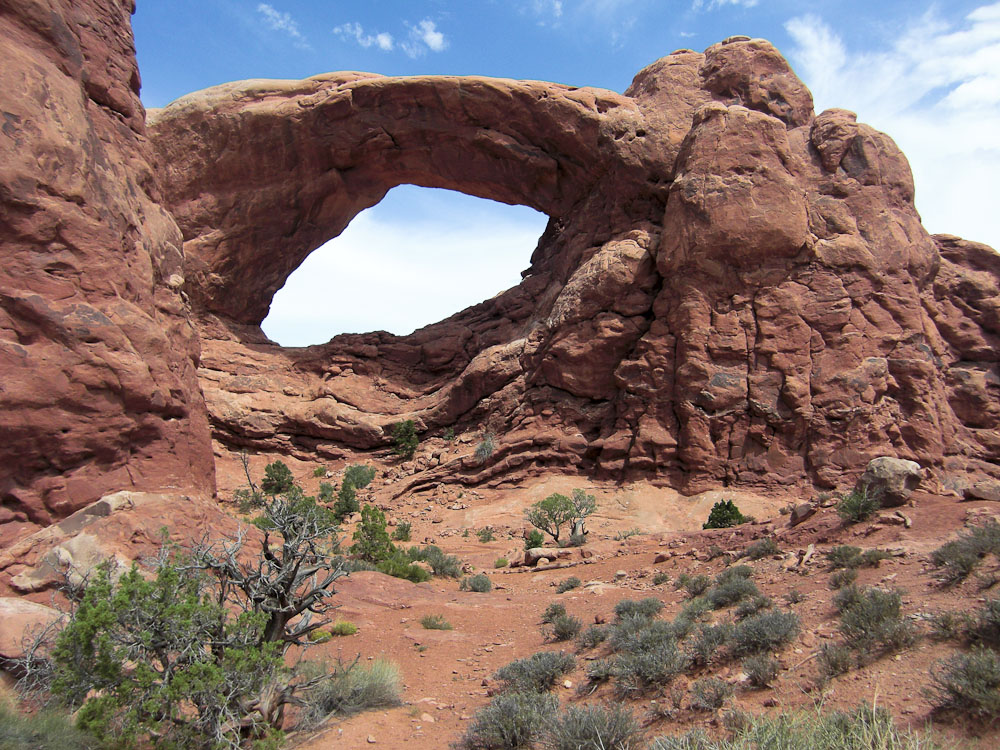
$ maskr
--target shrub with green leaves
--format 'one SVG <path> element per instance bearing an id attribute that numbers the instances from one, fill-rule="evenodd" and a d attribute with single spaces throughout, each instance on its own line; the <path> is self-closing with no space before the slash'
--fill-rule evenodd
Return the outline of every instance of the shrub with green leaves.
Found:
<path id="1" fill-rule="evenodd" d="M 838 514 L 844 523 L 851 524 L 867 520 L 881 509 L 881 498 L 877 492 L 871 492 L 866 488 L 860 489 L 856 488 L 842 497 L 836 508 Z"/>
<path id="2" fill-rule="evenodd" d="M 770 654 L 755 654 L 745 659 L 741 664 L 751 686 L 759 688 L 766 688 L 776 679 L 780 670 L 780 665 Z"/>
<path id="3" fill-rule="evenodd" d="M 744 599 L 759 595 L 759 589 L 751 579 L 733 576 L 716 583 L 704 595 L 705 599 L 713 609 L 721 609 L 738 603 Z"/>
<path id="4" fill-rule="evenodd" d="M 629 617 L 635 617 L 652 618 L 658 615 L 664 607 L 663 601 L 656 597 L 647 597 L 640 600 L 622 600 L 617 603 L 614 608 L 614 612 L 618 620 L 623 620 Z"/>
<path id="5" fill-rule="evenodd" d="M 534 692 L 507 692 L 495 697 L 487 706 L 476 713 L 471 724 L 456 746 L 460 750 L 516 750 L 529 747 L 541 736 L 545 724 L 558 708 L 558 700 L 552 695 L 540 695 Z"/>
<path id="6" fill-rule="evenodd" d="M 1000 557 L 1000 523 L 991 519 L 960 534 L 958 538 L 946 543 L 934 551 L 931 556 L 932 563 L 940 570 L 942 581 L 947 584 L 955 584 L 967 578 L 976 568 L 985 556 L 991 554 L 995 557 Z"/>
<path id="7" fill-rule="evenodd" d="M 362 489 L 370 485 L 376 475 L 376 470 L 374 466 L 363 464 L 352 464 L 347 467 L 344 472 L 343 483 L 350 484 L 356 489 Z"/>
<path id="8" fill-rule="evenodd" d="M 499 569 L 508 567 L 510 561 L 505 557 L 498 557 L 494 562 L 494 568 Z"/>
<path id="9" fill-rule="evenodd" d="M 734 630 L 732 623 L 722 623 L 715 625 L 705 624 L 701 625 L 687 644 L 688 653 L 695 664 L 700 665 L 707 665 L 711 663 L 719 649 L 725 646 L 731 638 Z"/>
<path id="10" fill-rule="evenodd" d="M 429 614 L 422 617 L 420 622 L 425 629 L 438 630 L 452 630 L 452 626 L 443 615 L 437 614 Z"/>
<path id="11" fill-rule="evenodd" d="M 712 580 L 709 576 L 702 574 L 692 576 L 686 573 L 682 573 L 675 581 L 675 588 L 679 589 L 683 588 L 691 598 L 696 597 L 704 593 L 712 584 Z"/>
<path id="12" fill-rule="evenodd" d="M 554 687 L 560 678 L 573 671 L 577 662 L 572 655 L 561 652 L 544 651 L 533 654 L 529 657 L 512 662 L 502 667 L 493 675 L 500 684 L 503 691 L 543 693 Z"/>
<path id="13" fill-rule="evenodd" d="M 343 620 L 338 620 L 328 626 L 327 630 L 331 635 L 343 637 L 356 634 L 358 631 L 358 626 L 351 622 Z"/>
<path id="14" fill-rule="evenodd" d="M 297 725 L 298 729 L 314 729 L 330 716 L 347 716 L 366 710 L 400 705 L 401 701 L 401 681 L 398 667 L 392 662 L 383 658 L 379 658 L 369 664 L 360 664 L 358 658 L 349 663 L 339 660 L 330 667 L 322 663 L 312 665 L 312 674 L 306 674 L 317 679 L 316 684 L 308 690 Z"/>
<path id="15" fill-rule="evenodd" d="M 734 616 L 737 620 L 741 620 L 765 610 L 770 609 L 774 606 L 773 600 L 766 596 L 762 595 L 756 595 L 742 600 L 736 608 L 734 612 Z"/>
<path id="16" fill-rule="evenodd" d="M 594 648 L 604 642 L 608 637 L 608 628 L 598 625 L 590 625 L 587 629 L 583 630 L 577 637 L 576 641 L 578 650 L 588 650 Z"/>
<path id="17" fill-rule="evenodd" d="M 827 643 L 822 645 L 818 657 L 820 672 L 823 678 L 828 678 L 844 674 L 851 670 L 855 663 L 854 653 L 847 646 L 837 643 Z"/>
<path id="18" fill-rule="evenodd" d="M 710 529 L 727 528 L 739 525 L 745 523 L 747 519 L 739 510 L 737 506 L 730 500 L 720 500 L 713 505 L 708 518 L 702 529 Z"/>
<path id="19" fill-rule="evenodd" d="M 550 623 L 557 617 L 567 615 L 566 607 L 562 604 L 557 602 L 552 602 L 547 607 L 543 613 L 541 619 L 541 623 Z"/>
<path id="20" fill-rule="evenodd" d="M 394 548 L 389 557 L 376 563 L 376 569 L 383 574 L 417 583 L 422 583 L 430 580 L 433 575 L 422 567 L 411 562 L 406 554 Z"/>
<path id="21" fill-rule="evenodd" d="M 356 493 L 355 488 L 351 483 L 344 481 L 337 492 L 337 497 L 332 509 L 334 515 L 340 523 L 348 516 L 353 513 L 359 512 L 360 508 Z M 321 493 L 324 488 L 321 484 Z"/>
<path id="22" fill-rule="evenodd" d="M 326 467 L 322 466 L 317 466 L 313 472 L 313 478 L 321 478 L 326 476 L 327 472 Z"/>
<path id="23" fill-rule="evenodd" d="M 419 442 L 415 424 L 413 420 L 405 420 L 405 421 L 394 424 L 392 428 L 392 441 L 393 445 L 392 452 L 396 455 L 404 459 L 411 459 L 414 455 L 418 446 Z"/>
<path id="24" fill-rule="evenodd" d="M 606 705 L 590 705 L 572 706 L 552 720 L 547 727 L 545 745 L 549 750 L 580 750 L 588 748 L 614 750 L 624 750 L 637 749 L 642 741 L 642 731 L 640 725 L 628 707 L 615 703 Z"/>
<path id="25" fill-rule="evenodd" d="M 850 585 L 854 584 L 858 576 L 857 570 L 852 567 L 850 568 L 844 568 L 834 571 L 830 578 L 829 587 L 834 590 L 838 590 Z"/>
<path id="26" fill-rule="evenodd" d="M 663 572 L 659 572 L 654 575 L 652 581 L 654 586 L 658 586 L 663 585 L 669 583 L 671 579 L 668 573 Z"/>
<path id="27" fill-rule="evenodd" d="M 567 641 L 575 638 L 582 628 L 582 623 L 580 619 L 576 617 L 566 614 L 554 617 L 550 624 L 551 633 L 553 640 L 558 642 Z"/>
<path id="28" fill-rule="evenodd" d="M 409 559 L 413 561 L 423 561 L 430 565 L 433 571 L 434 575 L 452 578 L 459 578 L 462 574 L 462 562 L 455 556 L 446 554 L 437 545 L 427 545 L 423 547 L 414 546 L 408 549 L 406 553 Z"/>
<path id="29" fill-rule="evenodd" d="M 476 532 L 476 536 L 481 543 L 486 543 L 494 541 L 494 533 L 492 527 L 486 527 L 481 529 Z"/>
<path id="30" fill-rule="evenodd" d="M 353 535 L 354 544 L 350 547 L 350 552 L 361 559 L 376 564 L 393 556 L 395 549 L 391 542 L 386 526 L 386 521 L 384 513 L 373 505 L 366 505 L 361 510 L 361 520 Z"/>
<path id="31" fill-rule="evenodd" d="M 967 653 L 959 652 L 936 665 L 931 674 L 933 686 L 930 692 L 938 708 L 949 709 L 968 716 L 993 721 L 1000 717 L 1000 655 L 990 649 L 978 647 Z"/>
<path id="32" fill-rule="evenodd" d="M 684 673 L 690 666 L 690 657 L 681 650 L 673 638 L 651 639 L 634 650 L 621 653 L 614 659 L 613 668 L 616 692 L 623 697 L 633 697 L 667 686 L 679 675 Z"/>
<path id="33" fill-rule="evenodd" d="M 580 578 L 574 576 L 566 579 L 559 583 L 556 587 L 556 593 L 559 594 L 575 589 L 581 586 L 582 582 Z"/>
<path id="34" fill-rule="evenodd" d="M 903 618 L 901 608 L 901 592 L 897 590 L 886 590 L 874 587 L 869 587 L 860 591 L 860 595 L 841 610 L 840 630 L 848 646 L 857 651 L 866 654 L 874 651 L 894 652 L 912 644 L 915 638 L 914 627 Z"/>
<path id="35" fill-rule="evenodd" d="M 544 544 L 544 537 L 540 530 L 535 529 L 531 529 L 525 537 L 525 549 L 532 549 L 542 547 Z"/>
<path id="36" fill-rule="evenodd" d="M 1000 648 L 1000 598 L 993 598 L 987 600 L 983 606 L 967 618 L 967 632 L 969 639 L 976 643 L 984 644 L 993 648 Z"/>
<path id="37" fill-rule="evenodd" d="M 264 476 L 261 482 L 261 491 L 270 496 L 274 497 L 289 492 L 294 487 L 294 478 L 289 468 L 282 461 L 276 461 L 265 466 L 265 471 Z"/>
<path id="38" fill-rule="evenodd" d="M 491 431 L 484 431 L 481 436 L 474 453 L 477 463 L 481 465 L 486 463 L 494 453 L 496 448 L 496 435 Z"/>
<path id="39" fill-rule="evenodd" d="M 403 542 L 410 541 L 411 537 L 411 529 L 412 527 L 410 522 L 399 522 L 395 527 L 391 537 L 393 541 L 401 541 Z"/>
<path id="40" fill-rule="evenodd" d="M 690 687 L 690 699 L 692 709 L 699 711 L 714 712 L 721 708 L 724 703 L 733 695 L 733 687 L 721 679 L 713 677 L 705 677 L 694 681 Z"/>
<path id="41" fill-rule="evenodd" d="M 781 550 L 776 541 L 771 537 L 766 537 L 750 544 L 746 549 L 744 554 L 751 560 L 759 560 L 774 555 L 779 554 Z"/>
<path id="42" fill-rule="evenodd" d="M 469 591 L 479 593 L 489 593 L 492 589 L 492 582 L 483 572 L 475 575 L 462 579 L 460 583 L 460 590 L 465 591 Z"/>
<path id="43" fill-rule="evenodd" d="M 735 655 L 742 656 L 773 651 L 792 641 L 799 632 L 799 617 L 793 613 L 770 610 L 746 618 L 735 625 L 732 641 L 732 650 Z"/>

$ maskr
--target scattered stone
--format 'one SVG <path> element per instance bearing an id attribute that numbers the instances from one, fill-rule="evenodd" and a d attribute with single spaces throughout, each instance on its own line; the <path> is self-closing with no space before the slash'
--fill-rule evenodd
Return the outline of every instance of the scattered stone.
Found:
<path id="1" fill-rule="evenodd" d="M 963 500 L 967 501 L 976 500 L 981 500 L 1000 503 L 1000 481 L 992 480 L 984 480 L 963 489 Z"/>
<path id="2" fill-rule="evenodd" d="M 874 493 L 879 496 L 882 506 L 888 508 L 901 506 L 907 502 L 912 491 L 916 489 L 923 477 L 923 472 L 919 464 L 913 461 L 889 457 L 879 457 L 871 461 L 855 485 L 856 491 L 865 491 L 870 495 Z"/>
<path id="3" fill-rule="evenodd" d="M 818 510 L 818 504 L 814 503 L 804 503 L 795 506 L 789 514 L 789 527 L 793 527 L 803 522 L 815 514 Z"/>

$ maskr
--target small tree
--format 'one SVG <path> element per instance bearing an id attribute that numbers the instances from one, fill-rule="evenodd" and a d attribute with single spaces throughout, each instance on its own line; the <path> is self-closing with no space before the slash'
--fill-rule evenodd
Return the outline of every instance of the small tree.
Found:
<path id="1" fill-rule="evenodd" d="M 406 420 L 395 424 L 392 428 L 393 453 L 405 459 L 409 459 L 413 457 L 419 442 L 414 421 L 412 420 Z"/>
<path id="2" fill-rule="evenodd" d="M 526 512 L 526 519 L 534 526 L 544 532 L 548 533 L 558 545 L 562 527 L 574 519 L 576 511 L 573 502 L 569 497 L 558 493 L 553 493 L 544 499 L 532 505 Z"/>
<path id="3" fill-rule="evenodd" d="M 709 518 L 703 526 L 703 529 L 708 529 L 727 528 L 745 523 L 747 519 L 739 510 L 737 506 L 730 500 L 720 500 L 714 504 L 710 512 Z"/>
<path id="4" fill-rule="evenodd" d="M 368 486 L 375 478 L 376 472 L 374 467 L 366 464 L 352 464 L 345 469 L 343 484 L 350 484 L 356 489 L 362 489 Z"/>
<path id="5" fill-rule="evenodd" d="M 572 500 L 574 511 L 572 522 L 573 526 L 572 531 L 572 536 L 581 538 L 586 536 L 585 521 L 586 517 L 594 513 L 597 506 L 595 496 L 587 493 L 581 489 L 573 489 Z"/>
<path id="6" fill-rule="evenodd" d="M 376 563 L 389 559 L 395 552 L 395 548 L 392 544 L 386 526 L 385 514 L 373 505 L 365 505 L 361 511 L 361 521 L 353 536 L 354 543 L 350 549 L 351 553 L 368 562 Z"/>
<path id="7" fill-rule="evenodd" d="M 261 485 L 262 492 L 273 497 L 277 496 L 290 491 L 294 485 L 294 479 L 292 473 L 284 463 L 279 460 L 265 466 L 265 473 Z"/>
<path id="8" fill-rule="evenodd" d="M 337 520 L 342 522 L 347 516 L 360 510 L 360 506 L 353 485 L 345 479 L 338 492 L 336 501 L 333 506 L 332 511 Z"/>

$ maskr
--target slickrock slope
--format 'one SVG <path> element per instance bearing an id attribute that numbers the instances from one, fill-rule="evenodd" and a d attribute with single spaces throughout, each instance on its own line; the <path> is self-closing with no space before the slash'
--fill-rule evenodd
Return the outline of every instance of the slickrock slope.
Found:
<path id="1" fill-rule="evenodd" d="M 213 492 L 214 472 L 206 413 L 196 376 L 199 343 L 178 286 L 183 264 L 181 233 L 160 203 L 150 161 L 127 3 L 114 0 L 11 0 L 0 4 L 0 302 L 0 547 L 118 490 Z"/>
<path id="2" fill-rule="evenodd" d="M 409 417 L 434 435 L 449 427 L 487 426 L 500 437 L 497 451 L 487 464 L 429 457 L 412 486 L 441 481 L 498 482 L 562 469 L 622 480 L 645 478 L 689 492 L 722 485 L 834 485 L 853 478 L 877 454 L 915 459 L 945 487 L 966 482 L 967 475 L 1000 474 L 1000 256 L 984 246 L 926 233 L 914 208 L 911 169 L 892 140 L 839 109 L 814 115 L 810 94 L 769 42 L 735 37 L 700 53 L 679 50 L 641 71 L 625 94 L 535 82 L 453 77 L 390 78 L 360 73 L 328 74 L 301 81 L 246 81 L 197 92 L 149 115 L 164 203 L 184 232 L 184 281 L 202 338 L 201 380 L 216 438 L 229 445 L 330 458 L 387 444 L 387 425 Z M 542 210 L 551 218 L 519 286 L 409 336 L 344 335 L 322 346 L 287 350 L 267 341 L 258 327 L 276 290 L 309 252 L 341 231 L 355 215 L 400 183 L 449 188 Z"/>

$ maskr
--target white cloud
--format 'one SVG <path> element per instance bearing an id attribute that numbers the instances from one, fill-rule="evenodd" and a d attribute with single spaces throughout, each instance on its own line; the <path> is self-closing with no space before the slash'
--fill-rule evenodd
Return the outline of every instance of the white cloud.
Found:
<path id="1" fill-rule="evenodd" d="M 835 31 L 819 16 L 807 15 L 791 19 L 784 26 L 796 44 L 789 56 L 800 75 L 813 92 L 817 111 L 838 106 L 858 112 L 859 119 L 889 134 L 908 156 L 915 177 L 917 206 L 929 231 L 953 233 L 1000 247 L 1000 224 L 996 217 L 996 176 L 1000 171 L 1000 25 L 1000 2 L 979 7 L 957 23 L 948 23 L 931 11 L 905 25 L 898 37 L 879 50 L 850 51 Z"/>
<path id="2" fill-rule="evenodd" d="M 696 11 L 701 9 L 712 10 L 727 6 L 739 6 L 747 8 L 755 7 L 759 0 L 694 0 L 692 7 Z"/>
<path id="3" fill-rule="evenodd" d="M 380 204 L 359 214 L 339 237 L 312 253 L 296 270 L 275 297 L 269 314 L 262 326 L 268 336 L 286 346 L 323 343 L 337 333 L 385 330 L 401 335 L 442 319 L 518 284 L 548 218 L 524 206 L 508 206 L 448 191 L 403 186 L 393 189 Z"/>
<path id="4" fill-rule="evenodd" d="M 379 32 L 372 34 L 366 34 L 360 23 L 354 22 L 349 22 L 333 28 L 333 32 L 344 39 L 354 39 L 361 47 L 366 48 L 374 46 L 383 51 L 388 52 L 393 50 L 395 43 L 393 36 L 389 33 L 385 32 Z"/>
<path id="5" fill-rule="evenodd" d="M 264 23 L 269 29 L 287 34 L 294 40 L 297 46 L 303 49 L 311 49 L 305 37 L 300 31 L 297 23 L 289 13 L 279 11 L 269 4 L 265 3 L 259 3 L 256 10 L 261 14 Z"/>
<path id="6" fill-rule="evenodd" d="M 400 45 L 406 54 L 412 58 L 416 58 L 425 54 L 428 49 L 435 52 L 440 52 L 447 48 L 448 42 L 443 33 L 437 30 L 435 22 L 428 19 L 424 19 L 413 26 L 409 26 L 409 40 Z"/>

